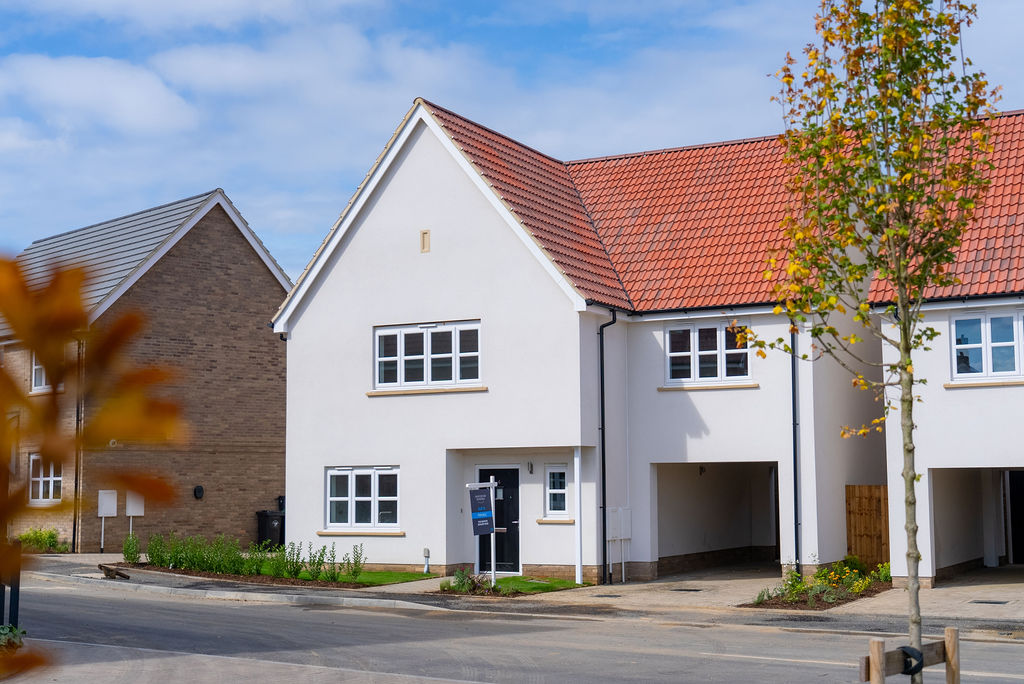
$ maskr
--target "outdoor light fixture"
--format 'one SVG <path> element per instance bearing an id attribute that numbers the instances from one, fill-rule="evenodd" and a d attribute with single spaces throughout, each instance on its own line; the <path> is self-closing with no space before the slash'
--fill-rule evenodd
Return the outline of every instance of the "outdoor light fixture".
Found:
<path id="1" fill-rule="evenodd" d="M 204 497 L 204 487 L 201 485 L 196 485 L 193 490 L 193 494 L 195 499 L 200 500 Z"/>
<path id="2" fill-rule="evenodd" d="M 534 469 L 533 467 L 533 463 L 528 461 L 527 465 L 528 473 L 532 474 Z"/>

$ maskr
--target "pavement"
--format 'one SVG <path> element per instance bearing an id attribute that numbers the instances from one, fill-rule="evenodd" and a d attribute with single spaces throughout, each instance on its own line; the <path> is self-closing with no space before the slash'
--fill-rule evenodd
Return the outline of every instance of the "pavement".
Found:
<path id="1" fill-rule="evenodd" d="M 47 554 L 33 557 L 22 581 L 77 582 L 134 591 L 224 600 L 414 609 L 445 609 L 589 616 L 613 615 L 731 614 L 734 621 L 742 621 L 743 614 L 763 614 L 768 611 L 738 607 L 753 600 L 761 589 L 780 583 L 777 567 L 748 565 L 689 572 L 652 581 L 607 584 L 513 598 L 471 597 L 438 593 L 441 577 L 356 590 L 310 587 L 281 586 L 192 577 L 135 569 L 125 570 L 131 579 L 106 580 L 96 565 L 119 563 L 121 554 Z M 1024 640 L 1024 565 L 970 571 L 930 589 L 920 590 L 922 613 L 930 619 L 968 622 L 981 628 L 987 623 L 1007 637 Z M 905 589 L 892 589 L 873 596 L 822 611 L 816 615 L 890 619 L 907 614 L 907 595 Z M 810 617 L 807 611 L 778 611 Z"/>

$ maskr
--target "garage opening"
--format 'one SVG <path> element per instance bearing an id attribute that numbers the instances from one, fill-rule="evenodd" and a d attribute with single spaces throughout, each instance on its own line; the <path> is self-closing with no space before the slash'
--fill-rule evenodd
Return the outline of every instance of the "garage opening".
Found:
<path id="1" fill-rule="evenodd" d="M 658 518 L 658 552 L 657 575 L 661 576 L 694 570 L 740 565 L 758 564 L 779 566 L 778 488 L 775 464 L 762 462 L 716 463 L 657 464 Z"/>

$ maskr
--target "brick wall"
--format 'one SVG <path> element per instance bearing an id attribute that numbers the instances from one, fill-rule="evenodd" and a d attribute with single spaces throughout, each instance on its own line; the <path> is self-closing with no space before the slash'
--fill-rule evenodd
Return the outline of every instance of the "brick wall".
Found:
<path id="1" fill-rule="evenodd" d="M 191 437 L 180 449 L 126 444 L 84 454 L 79 551 L 93 551 L 99 548 L 100 522 L 96 515 L 98 477 L 105 469 L 126 467 L 167 475 L 176 488 L 177 498 L 170 507 L 160 510 L 147 501 L 145 515 L 132 523 L 144 543 L 153 532 L 213 536 L 220 533 L 241 538 L 243 545 L 256 537 L 256 510 L 277 509 L 276 497 L 284 493 L 285 344 L 266 326 L 286 293 L 222 209 L 218 206 L 209 212 L 97 321 L 97 327 L 107 324 L 125 311 L 143 311 L 148 322 L 144 335 L 129 352 L 134 363 L 170 366 L 176 374 L 167 392 L 182 404 Z M 119 550 L 129 525 L 125 513 L 125 491 L 118 492 L 118 517 L 106 521 L 106 550 Z M 193 486 L 202 484 L 206 493 L 201 501 L 193 497 Z"/>

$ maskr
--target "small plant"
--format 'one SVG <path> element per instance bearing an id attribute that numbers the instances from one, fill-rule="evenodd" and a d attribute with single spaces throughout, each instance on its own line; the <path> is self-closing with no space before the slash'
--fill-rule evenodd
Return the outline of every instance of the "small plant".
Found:
<path id="1" fill-rule="evenodd" d="M 335 545 L 333 542 L 328 553 L 326 562 L 325 577 L 328 581 L 334 582 L 338 582 L 342 573 L 337 564 L 336 549 Z"/>
<path id="2" fill-rule="evenodd" d="M 287 548 L 283 545 L 279 545 L 271 551 L 268 561 L 270 573 L 274 577 L 282 578 L 286 576 L 287 566 Z"/>
<path id="3" fill-rule="evenodd" d="M 465 570 L 460 568 L 455 571 L 452 587 L 455 591 L 462 592 L 469 592 L 472 586 L 472 576 Z"/>
<path id="4" fill-rule="evenodd" d="M 250 542 L 249 549 L 243 560 L 241 574 L 246 575 L 257 575 L 261 574 L 263 567 L 267 560 L 269 555 L 269 541 L 265 541 L 260 543 Z"/>
<path id="5" fill-rule="evenodd" d="M 122 551 L 124 562 L 132 564 L 139 563 L 141 559 L 141 543 L 137 535 L 130 533 L 125 538 L 122 547 Z"/>
<path id="6" fill-rule="evenodd" d="M 312 580 L 319 580 L 325 573 L 325 564 L 327 549 L 325 545 L 320 547 L 320 549 L 314 552 L 312 543 L 308 541 L 308 549 L 307 570 Z"/>
<path id="7" fill-rule="evenodd" d="M 0 653 L 5 652 L 12 652 L 24 645 L 22 640 L 26 633 L 24 630 L 9 624 L 0 625 Z"/>
<path id="8" fill-rule="evenodd" d="M 146 552 L 149 564 L 159 567 L 169 567 L 170 560 L 167 543 L 162 534 L 154 534 L 149 539 Z"/>
<path id="9" fill-rule="evenodd" d="M 448 579 L 442 579 L 440 582 L 439 588 L 441 592 L 447 592 L 452 590 L 452 581 Z"/>
<path id="10" fill-rule="evenodd" d="M 22 544 L 26 552 L 45 553 L 67 553 L 69 550 L 69 544 L 59 542 L 58 532 L 55 528 L 43 529 L 31 528 L 17 537 Z"/>
<path id="11" fill-rule="evenodd" d="M 287 550 L 285 554 L 285 571 L 287 576 L 293 578 L 298 578 L 303 568 L 304 564 L 302 556 L 302 546 L 291 541 L 287 546 Z"/>
<path id="12" fill-rule="evenodd" d="M 876 569 L 872 574 L 873 579 L 882 582 L 892 582 L 891 567 L 889 561 L 878 565 Z"/>
<path id="13" fill-rule="evenodd" d="M 351 578 L 352 581 L 356 581 L 358 577 L 363 571 L 365 563 L 365 556 L 363 548 L 363 544 L 353 545 L 351 554 L 346 553 L 343 557 L 341 562 L 343 574 Z"/>

